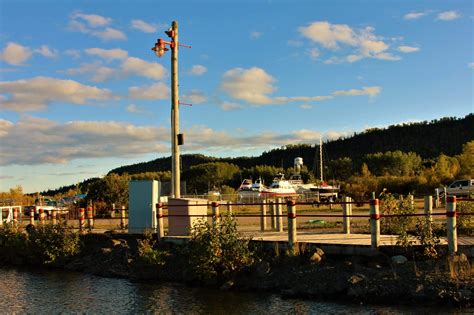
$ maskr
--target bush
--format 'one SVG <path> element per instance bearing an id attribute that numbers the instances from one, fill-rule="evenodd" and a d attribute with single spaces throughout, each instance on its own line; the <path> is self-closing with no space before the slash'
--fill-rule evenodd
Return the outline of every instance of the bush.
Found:
<path id="1" fill-rule="evenodd" d="M 40 225 L 36 227 L 35 231 L 29 235 L 29 244 L 30 252 L 35 260 L 40 263 L 46 265 L 57 265 L 63 263 L 72 256 L 78 253 L 80 248 L 79 235 L 68 228 L 65 222 L 60 223 L 55 225 L 51 224 Z"/>
<path id="2" fill-rule="evenodd" d="M 221 221 L 210 224 L 207 222 L 201 222 L 193 227 L 191 239 L 185 250 L 187 257 L 188 270 L 192 272 L 192 276 L 202 281 L 217 280 L 226 280 L 231 278 L 245 267 L 251 265 L 254 260 L 254 253 L 249 247 L 249 239 L 244 238 L 237 230 L 236 221 L 232 216 L 226 215 Z"/>
<path id="3" fill-rule="evenodd" d="M 397 242 L 398 245 L 406 246 L 410 245 L 409 237 L 407 231 L 413 226 L 415 221 L 413 216 L 404 216 L 407 215 L 414 214 L 415 210 L 410 198 L 403 198 L 403 195 L 396 199 L 391 193 L 384 193 L 380 195 L 381 203 L 381 215 L 402 215 L 395 217 L 387 217 L 383 218 L 381 226 L 381 232 L 384 234 L 396 234 L 400 236 Z"/>
<path id="4" fill-rule="evenodd" d="M 27 237 L 22 228 L 18 224 L 14 222 L 6 223 L 0 226 L 0 262 L 7 263 L 21 263 L 21 260 L 27 256 L 28 250 L 27 241 Z"/>
<path id="5" fill-rule="evenodd" d="M 465 234 L 470 236 L 474 234 L 474 203 L 472 202 L 461 201 L 457 203 L 457 207 L 456 211 L 459 215 L 457 218 L 457 227 L 460 233 Z"/>
<path id="6" fill-rule="evenodd" d="M 165 251 L 161 251 L 157 249 L 155 249 L 156 241 L 154 240 L 151 232 L 148 231 L 144 233 L 144 239 L 138 241 L 138 256 L 139 260 L 145 264 L 155 266 L 161 266 L 165 265 L 166 257 L 169 256 L 169 253 Z"/>

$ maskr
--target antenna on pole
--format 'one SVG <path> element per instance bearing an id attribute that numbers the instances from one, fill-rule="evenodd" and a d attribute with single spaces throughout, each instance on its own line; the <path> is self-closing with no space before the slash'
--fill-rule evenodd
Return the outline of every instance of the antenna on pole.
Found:
<path id="1" fill-rule="evenodd" d="M 319 151 L 320 159 L 320 180 L 322 184 L 323 180 L 323 160 L 322 143 L 322 137 L 320 134 L 320 140 L 319 138 L 320 146 L 320 153 Z"/>

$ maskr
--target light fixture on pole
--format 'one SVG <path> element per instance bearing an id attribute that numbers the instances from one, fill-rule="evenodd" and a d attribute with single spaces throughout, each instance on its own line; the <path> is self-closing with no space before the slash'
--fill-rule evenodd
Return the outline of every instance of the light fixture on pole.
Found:
<path id="1" fill-rule="evenodd" d="M 178 22 L 173 20 L 171 28 L 164 32 L 172 39 L 169 42 L 159 38 L 152 49 L 158 57 L 162 57 L 168 50 L 167 46 L 170 46 L 172 52 L 171 57 L 171 71 L 172 75 L 171 90 L 171 100 L 172 104 L 171 111 L 171 135 L 172 157 L 172 176 L 171 195 L 175 198 L 180 198 L 180 157 L 179 146 L 183 141 L 183 136 L 179 134 L 179 108 L 178 85 L 178 46 L 182 46 L 191 48 L 191 46 L 180 45 L 178 41 Z M 180 141 L 177 140 L 179 136 Z"/>

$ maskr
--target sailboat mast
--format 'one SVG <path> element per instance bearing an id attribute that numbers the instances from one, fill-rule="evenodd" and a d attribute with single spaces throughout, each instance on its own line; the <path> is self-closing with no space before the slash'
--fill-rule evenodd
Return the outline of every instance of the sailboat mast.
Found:
<path id="1" fill-rule="evenodd" d="M 322 145 L 322 136 L 320 136 L 320 153 L 319 151 L 320 159 L 320 180 L 322 184 L 323 181 L 323 162 Z"/>

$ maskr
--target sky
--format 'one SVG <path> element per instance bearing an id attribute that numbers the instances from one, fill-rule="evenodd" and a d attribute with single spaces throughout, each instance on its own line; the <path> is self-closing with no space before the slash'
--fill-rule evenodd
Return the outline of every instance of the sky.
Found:
<path id="1" fill-rule="evenodd" d="M 179 101 L 193 105 L 180 105 L 180 129 L 186 139 L 180 153 L 200 153 L 213 156 L 254 156 L 266 151 L 289 144 L 317 144 L 321 135 L 326 140 L 347 136 L 365 129 L 447 117 L 462 117 L 473 112 L 473 76 L 474 72 L 473 33 L 474 12 L 472 1 L 383 1 L 379 0 L 349 1 L 243 1 L 47 1 L 1 0 L 0 5 L 0 192 L 21 184 L 25 192 L 35 192 L 76 183 L 91 177 L 102 176 L 114 168 L 170 155 L 170 56 L 170 51 L 160 59 L 151 50 L 158 38 L 168 39 L 165 32 L 175 20 L 179 24 L 179 42 L 192 48 L 179 47 Z"/>

